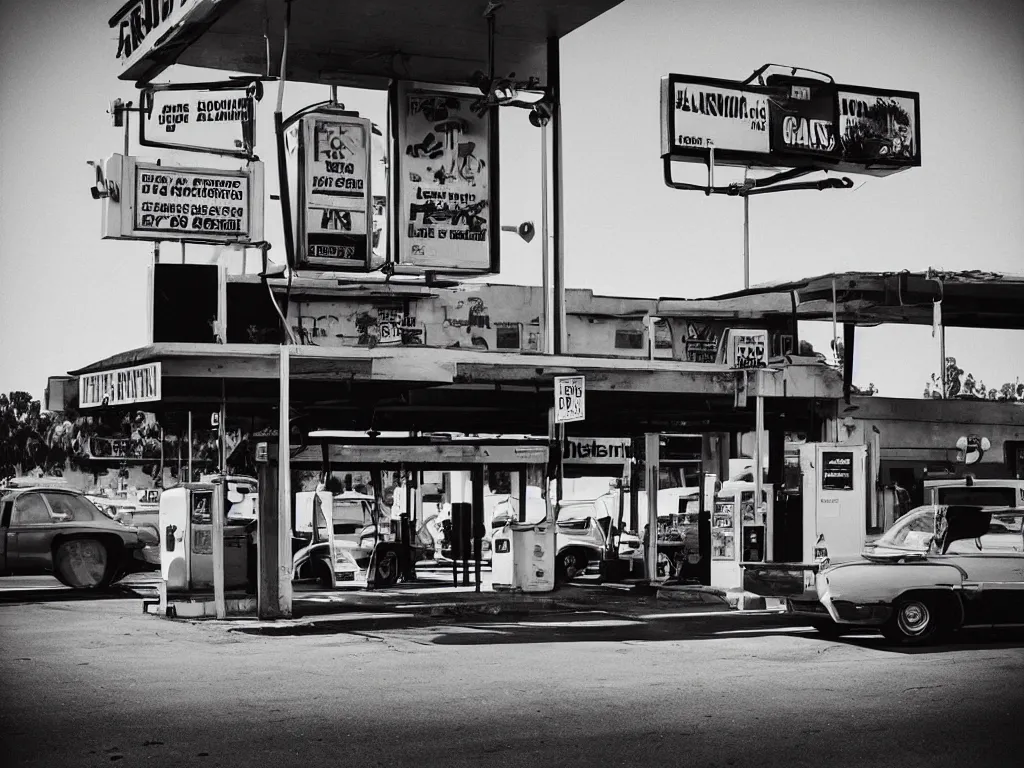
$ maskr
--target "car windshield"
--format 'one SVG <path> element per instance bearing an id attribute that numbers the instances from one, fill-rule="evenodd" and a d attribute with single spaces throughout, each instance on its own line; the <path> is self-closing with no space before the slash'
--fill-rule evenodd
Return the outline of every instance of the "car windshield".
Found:
<path id="1" fill-rule="evenodd" d="M 923 551 L 927 549 L 928 543 L 934 535 L 935 529 L 935 514 L 938 507 L 932 506 L 924 506 L 912 510 L 901 518 L 886 532 L 877 541 L 878 545 L 889 546 Z"/>
<path id="2" fill-rule="evenodd" d="M 954 486 L 938 488 L 938 500 L 940 504 L 945 505 L 1009 506 L 1014 506 L 1016 491 L 1014 487 L 988 487 L 975 485 L 973 486 Z"/>
<path id="3" fill-rule="evenodd" d="M 54 514 L 67 521 L 92 521 L 103 518 L 102 513 L 91 503 L 83 498 L 69 494 L 59 493 L 46 493 L 46 498 Z"/>
<path id="4" fill-rule="evenodd" d="M 333 501 L 332 508 L 332 516 L 335 533 L 343 533 L 354 532 L 354 529 L 374 524 L 369 505 L 361 500 L 348 500 L 336 497 Z"/>

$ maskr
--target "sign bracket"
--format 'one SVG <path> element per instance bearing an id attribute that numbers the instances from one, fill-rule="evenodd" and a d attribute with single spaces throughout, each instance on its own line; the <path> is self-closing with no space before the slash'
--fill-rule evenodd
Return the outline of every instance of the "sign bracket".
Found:
<path id="1" fill-rule="evenodd" d="M 774 192 L 804 190 L 849 189 L 855 185 L 849 177 L 831 177 L 814 181 L 793 182 L 775 186 L 823 169 L 812 167 L 793 168 L 761 179 L 751 179 L 722 186 L 713 186 L 713 177 L 709 168 L 709 186 L 675 181 L 672 175 L 673 158 L 666 156 L 663 160 L 664 183 L 670 188 L 683 190 L 704 192 L 708 196 L 715 194 L 743 197 Z"/>

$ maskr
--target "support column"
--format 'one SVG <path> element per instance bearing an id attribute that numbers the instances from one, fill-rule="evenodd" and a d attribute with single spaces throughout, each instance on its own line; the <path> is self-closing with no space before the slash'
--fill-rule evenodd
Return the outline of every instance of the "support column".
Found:
<path id="1" fill-rule="evenodd" d="M 226 619 L 225 579 L 224 568 L 224 528 L 226 493 L 226 480 L 223 475 L 215 480 L 211 504 L 211 539 L 214 601 L 216 619 Z"/>
<path id="2" fill-rule="evenodd" d="M 552 172 L 553 180 L 552 211 L 552 225 L 554 244 L 553 273 L 552 277 L 553 289 L 553 330 L 554 354 L 566 354 L 567 338 L 565 322 L 564 243 L 563 194 L 563 169 L 561 96 L 560 89 L 560 44 L 557 36 L 547 40 L 547 59 L 548 85 L 553 97 L 553 106 L 551 124 L 553 128 Z"/>
<path id="3" fill-rule="evenodd" d="M 659 466 L 660 448 L 660 435 L 656 433 L 645 433 L 645 466 L 647 505 L 646 523 L 647 527 L 647 540 L 645 546 L 646 579 L 652 582 L 656 580 L 657 574 L 657 534 L 658 506 L 657 502 L 660 470 Z"/>
<path id="4" fill-rule="evenodd" d="M 279 571 L 279 534 L 278 453 L 279 449 L 276 442 L 268 442 L 266 461 L 259 464 L 259 506 L 257 532 L 258 582 L 257 590 L 258 618 L 263 619 L 273 619 L 285 617 L 281 610 L 282 602 L 277 575 Z"/>

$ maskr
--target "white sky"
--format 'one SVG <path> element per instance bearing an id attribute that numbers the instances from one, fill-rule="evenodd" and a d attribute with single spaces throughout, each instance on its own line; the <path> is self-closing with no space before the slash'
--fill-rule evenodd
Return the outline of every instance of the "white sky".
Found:
<path id="1" fill-rule="evenodd" d="M 741 80 L 768 61 L 826 71 L 840 82 L 921 92 L 923 166 L 887 178 L 855 177 L 855 190 L 770 194 L 751 199 L 751 280 L 753 284 L 846 270 L 946 269 L 1024 272 L 1024 4 L 1016 0 L 845 2 L 830 0 L 627 0 L 563 43 L 566 258 L 567 284 L 613 295 L 700 297 L 742 288 L 742 202 L 667 189 L 660 178 L 659 78 L 670 72 Z M 116 40 L 105 22 L 122 1 L 0 0 L 0 390 L 25 389 L 41 397 L 47 378 L 146 342 L 149 244 L 100 241 L 100 207 L 88 194 L 93 172 L 85 163 L 122 150 L 122 135 L 105 113 L 112 98 L 138 99 L 129 84 L 117 80 Z M 892 326 L 858 330 L 857 384 L 875 383 L 885 396 L 918 397 L 940 357 L 929 328 Z M 540 132 L 528 124 L 525 111 L 509 110 L 502 123 L 502 220 L 507 224 L 540 220 Z M 946 352 L 991 387 L 1024 376 L 1024 333 L 950 329 Z M 540 240 L 527 244 L 508 234 L 502 241 L 503 272 L 493 282 L 540 283 Z M 271 120 L 276 85 L 261 104 L 257 150 L 268 163 L 268 191 L 276 193 Z M 342 90 L 346 105 L 383 122 L 381 93 Z M 326 87 L 288 85 L 285 112 L 327 97 Z M 801 333 L 826 353 L 831 333 L 829 324 L 802 324 Z M 280 241 L 277 204 L 268 202 L 267 239 Z M 211 73 L 178 67 L 162 80 L 202 79 Z M 203 155 L 181 156 L 178 163 L 216 164 Z M 209 260 L 211 251 L 190 247 L 190 259 Z M 702 180 L 700 166 L 691 167 L 692 180 Z"/>

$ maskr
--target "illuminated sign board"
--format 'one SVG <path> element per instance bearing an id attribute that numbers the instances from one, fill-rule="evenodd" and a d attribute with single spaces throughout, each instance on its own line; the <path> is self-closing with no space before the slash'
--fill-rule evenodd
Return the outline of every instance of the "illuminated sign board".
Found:
<path id="1" fill-rule="evenodd" d="M 482 99 L 477 89 L 400 82 L 397 87 L 396 112 L 399 154 L 395 161 L 397 197 L 397 263 L 427 270 L 483 273 L 496 272 L 498 264 L 498 238 L 497 181 L 491 141 L 496 139 L 496 109 L 473 109 Z"/>
<path id="2" fill-rule="evenodd" d="M 718 157 L 725 161 L 731 157 L 764 155 L 766 159 L 770 152 L 769 115 L 769 102 L 766 94 L 731 81 L 673 75 L 662 79 L 662 155 L 697 152 L 705 159 L 712 145 Z"/>
<path id="3" fill-rule="evenodd" d="M 161 397 L 161 363 L 155 362 L 147 364 L 82 375 L 79 379 L 79 409 L 107 406 L 116 406 L 159 401 Z"/>
<path id="4" fill-rule="evenodd" d="M 250 163 L 243 170 L 231 170 L 170 166 L 138 162 L 135 158 L 116 155 L 101 165 L 97 173 L 97 187 L 103 187 L 99 193 L 94 187 L 94 196 L 102 197 L 104 206 L 102 238 L 107 239 L 148 240 L 167 240 L 199 243 L 244 244 L 262 241 L 263 235 L 263 165 L 259 162 Z"/>

